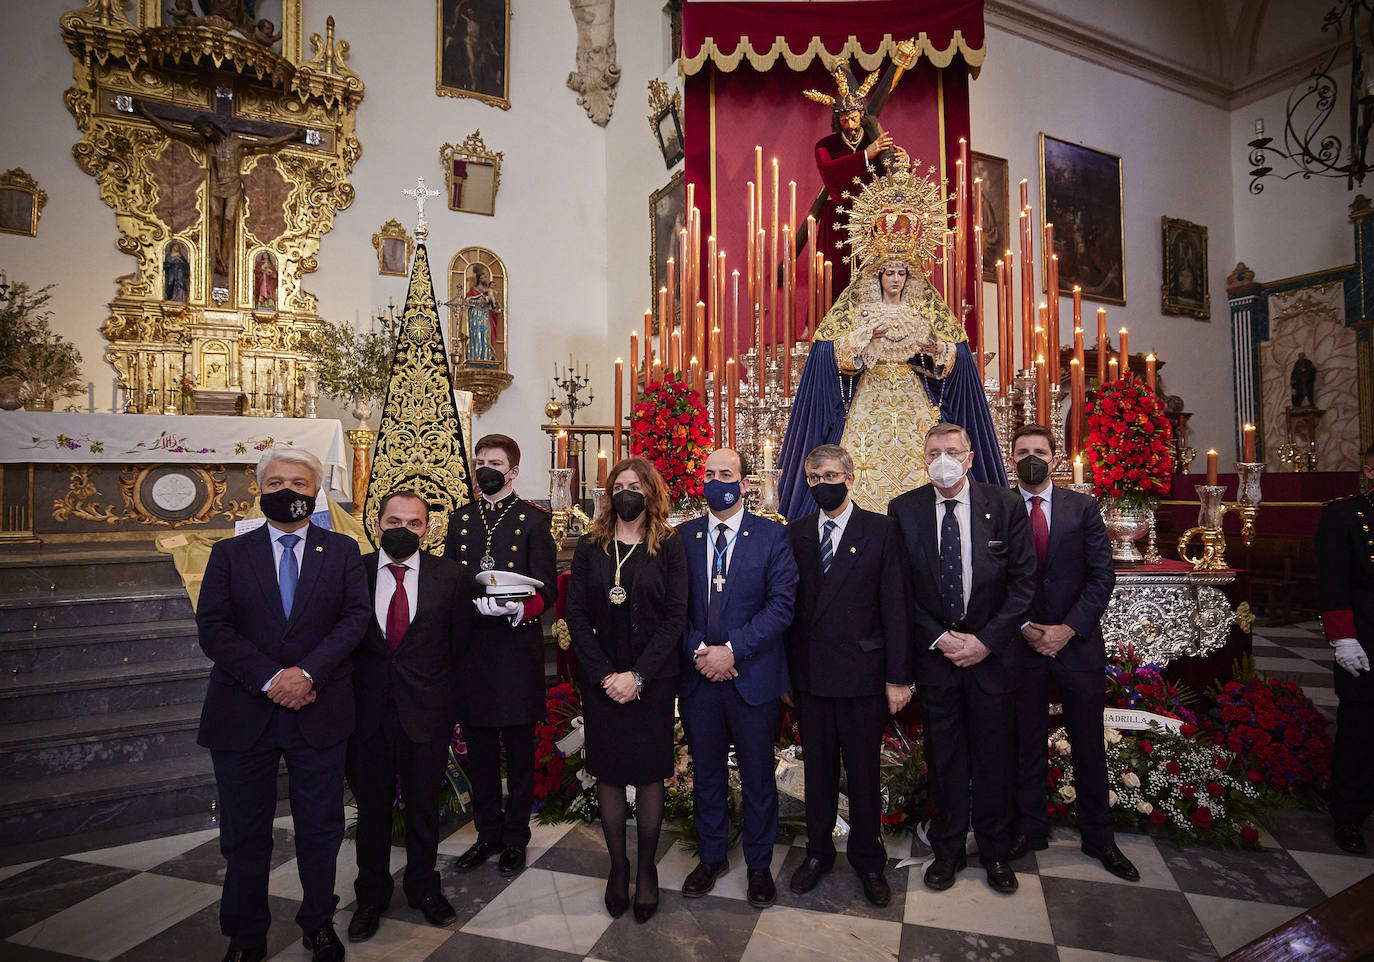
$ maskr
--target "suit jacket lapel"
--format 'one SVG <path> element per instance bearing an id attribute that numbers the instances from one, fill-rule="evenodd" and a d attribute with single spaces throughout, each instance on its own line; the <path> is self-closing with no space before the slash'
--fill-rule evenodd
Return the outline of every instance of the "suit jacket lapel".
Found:
<path id="1" fill-rule="evenodd" d="M 746 563 L 752 554 L 749 532 L 753 525 L 754 517 L 744 510 L 732 547 L 728 551 L 727 577 L 722 600 L 722 609 L 728 605 L 731 597 L 732 587 L 736 580 L 735 575 L 737 571 L 741 573 L 748 569 L 736 567 Z M 707 537 L 711 536 L 708 528 Z"/>
<path id="2" fill-rule="evenodd" d="M 830 572 L 822 576 L 815 608 L 817 617 L 826 610 L 833 599 L 841 593 L 841 588 L 846 585 L 856 566 L 854 562 L 858 552 L 863 550 L 864 529 L 865 521 L 862 515 L 862 510 L 855 506 L 834 553 Z M 819 570 L 819 530 L 813 530 L 817 556 L 817 570 Z"/>
<path id="3" fill-rule="evenodd" d="M 269 610 L 280 614 L 280 620 L 284 623 L 287 619 L 282 607 L 275 558 L 275 553 L 268 524 L 266 522 L 250 533 L 248 542 L 250 553 L 257 556 L 252 566 L 257 575 L 266 606 Z"/>
<path id="4" fill-rule="evenodd" d="M 710 586 L 706 578 L 707 553 L 706 536 L 707 522 L 704 517 L 684 523 L 685 549 L 688 560 L 689 582 L 690 587 L 689 596 L 696 599 L 694 615 L 697 623 L 704 627 L 706 623 Z"/>
<path id="5" fill-rule="evenodd" d="M 310 595 L 319 579 L 326 549 L 324 545 L 325 538 L 323 529 L 311 523 L 305 527 L 305 537 L 304 556 L 293 601 L 291 616 L 288 620 L 288 626 L 308 606 Z"/>
<path id="6" fill-rule="evenodd" d="M 970 544 L 967 549 L 971 552 L 973 585 L 978 584 L 980 571 L 986 566 L 989 539 L 991 532 L 991 522 L 985 498 L 980 488 L 970 480 Z M 970 603 L 972 600 L 972 585 L 970 585 Z"/>
<path id="7" fill-rule="evenodd" d="M 1047 565 L 1064 539 L 1070 522 L 1068 515 L 1069 509 L 1065 502 L 1065 492 L 1057 486 L 1052 491 L 1050 502 L 1051 510 L 1049 521 L 1049 541 L 1046 560 Z"/>
<path id="8" fill-rule="evenodd" d="M 918 531 L 922 533 L 920 540 L 929 571 L 938 575 L 939 569 L 939 560 L 937 534 L 940 523 L 937 510 L 936 493 L 933 485 L 927 485 L 918 490 L 915 510 L 927 520 L 923 523 L 919 523 Z"/>

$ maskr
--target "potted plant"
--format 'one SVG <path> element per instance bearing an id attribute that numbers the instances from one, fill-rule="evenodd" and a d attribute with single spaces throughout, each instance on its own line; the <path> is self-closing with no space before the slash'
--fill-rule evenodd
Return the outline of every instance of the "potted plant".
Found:
<path id="1" fill-rule="evenodd" d="M 384 396 L 387 388 L 394 348 L 387 335 L 379 333 L 359 333 L 346 323 L 322 321 L 305 349 L 319 361 L 318 386 L 324 394 L 338 401 L 353 404 L 351 413 L 359 422 L 359 429 L 367 430 L 374 402 Z"/>
<path id="2" fill-rule="evenodd" d="M 12 410 L 21 404 L 33 410 L 52 410 L 55 401 L 78 394 L 87 387 L 81 377 L 81 355 L 77 348 L 50 328 L 51 311 L 44 309 L 50 298 L 50 285 L 33 292 L 24 282 L 14 282 L 0 306 L 0 407 Z"/>

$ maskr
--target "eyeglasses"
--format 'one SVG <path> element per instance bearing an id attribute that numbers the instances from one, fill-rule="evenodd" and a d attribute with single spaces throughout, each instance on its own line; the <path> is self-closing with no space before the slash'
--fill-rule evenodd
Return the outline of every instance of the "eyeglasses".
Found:
<path id="1" fill-rule="evenodd" d="M 959 450 L 957 449 L 948 449 L 943 451 L 937 450 L 923 453 L 923 457 L 926 463 L 932 463 L 940 456 L 946 454 L 958 460 L 962 459 L 969 453 L 968 449 Z"/>
<path id="2" fill-rule="evenodd" d="M 808 485 L 814 485 L 822 482 L 829 483 L 836 483 L 845 480 L 848 475 L 841 471 L 828 471 L 822 474 L 813 473 L 809 472 L 805 474 L 805 479 Z"/>

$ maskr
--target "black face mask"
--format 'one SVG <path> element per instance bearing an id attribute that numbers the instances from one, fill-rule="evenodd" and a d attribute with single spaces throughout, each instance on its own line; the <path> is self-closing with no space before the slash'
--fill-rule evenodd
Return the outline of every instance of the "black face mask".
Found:
<path id="1" fill-rule="evenodd" d="M 646 497 L 641 493 L 626 489 L 615 493 L 611 499 L 613 509 L 621 521 L 628 523 L 633 522 L 645 511 Z"/>
<path id="2" fill-rule="evenodd" d="M 491 467 L 483 466 L 477 468 L 473 474 L 480 490 L 487 495 L 494 495 L 506 485 L 506 479 L 504 473 Z"/>
<path id="3" fill-rule="evenodd" d="M 265 517 L 280 524 L 286 525 L 298 523 L 309 518 L 314 511 L 316 500 L 315 494 L 309 495 L 286 487 L 271 492 L 260 494 L 259 505 Z"/>
<path id="4" fill-rule="evenodd" d="M 1049 467 L 1047 461 L 1035 455 L 1027 455 L 1018 460 L 1015 466 L 1017 476 L 1021 482 L 1033 487 L 1041 484 L 1049 477 Z"/>
<path id="5" fill-rule="evenodd" d="M 809 487 L 809 491 L 813 499 L 822 510 L 832 511 L 843 504 L 849 490 L 847 485 L 843 482 L 826 483 L 821 482 Z"/>
<path id="6" fill-rule="evenodd" d="M 417 533 L 405 527 L 393 527 L 383 530 L 380 539 L 380 548 L 391 558 L 398 561 L 405 560 L 417 552 L 420 546 L 420 538 Z"/>

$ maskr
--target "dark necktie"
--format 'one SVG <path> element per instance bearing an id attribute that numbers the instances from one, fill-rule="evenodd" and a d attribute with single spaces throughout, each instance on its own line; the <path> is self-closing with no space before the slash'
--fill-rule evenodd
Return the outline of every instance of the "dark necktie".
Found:
<path id="1" fill-rule="evenodd" d="M 707 645 L 721 644 L 724 640 L 720 630 L 720 619 L 723 603 L 726 569 L 726 552 L 729 542 L 726 535 L 727 525 L 722 523 L 718 525 L 718 532 L 712 557 L 712 576 L 708 586 Z"/>
<path id="2" fill-rule="evenodd" d="M 1047 556 L 1049 544 L 1049 529 L 1047 519 L 1042 507 L 1044 500 L 1041 496 L 1032 496 L 1029 500 L 1032 506 L 1029 514 L 1036 551 L 1041 565 L 1045 563 Z"/>
<path id="3" fill-rule="evenodd" d="M 386 618 L 386 636 L 390 650 L 395 651 L 401 642 L 409 626 L 409 610 L 408 599 L 404 585 L 404 579 L 407 569 L 406 565 L 393 563 L 386 566 L 395 578 L 395 587 L 388 606 Z"/>
<path id="4" fill-rule="evenodd" d="M 718 533 L 715 543 L 715 550 L 713 558 L 713 587 L 717 593 L 723 591 L 724 579 L 727 573 L 727 553 L 728 545 L 727 532 L 728 528 L 725 523 L 719 523 L 718 528 Z"/>
<path id="5" fill-rule="evenodd" d="M 299 568 L 294 549 L 295 544 L 301 540 L 300 536 L 293 534 L 283 534 L 279 540 L 283 550 L 279 566 L 279 588 L 284 614 L 289 618 L 292 608 L 295 591 L 299 576 Z"/>
<path id="6" fill-rule="evenodd" d="M 823 523 L 820 550 L 821 566 L 824 573 L 828 573 L 832 564 L 833 554 L 832 535 L 837 526 L 833 520 L 827 520 Z"/>
<path id="7" fill-rule="evenodd" d="M 945 512 L 941 524 L 940 547 L 940 586 L 949 626 L 957 624 L 964 615 L 961 546 L 959 525 L 955 513 L 957 500 L 944 500 Z"/>

